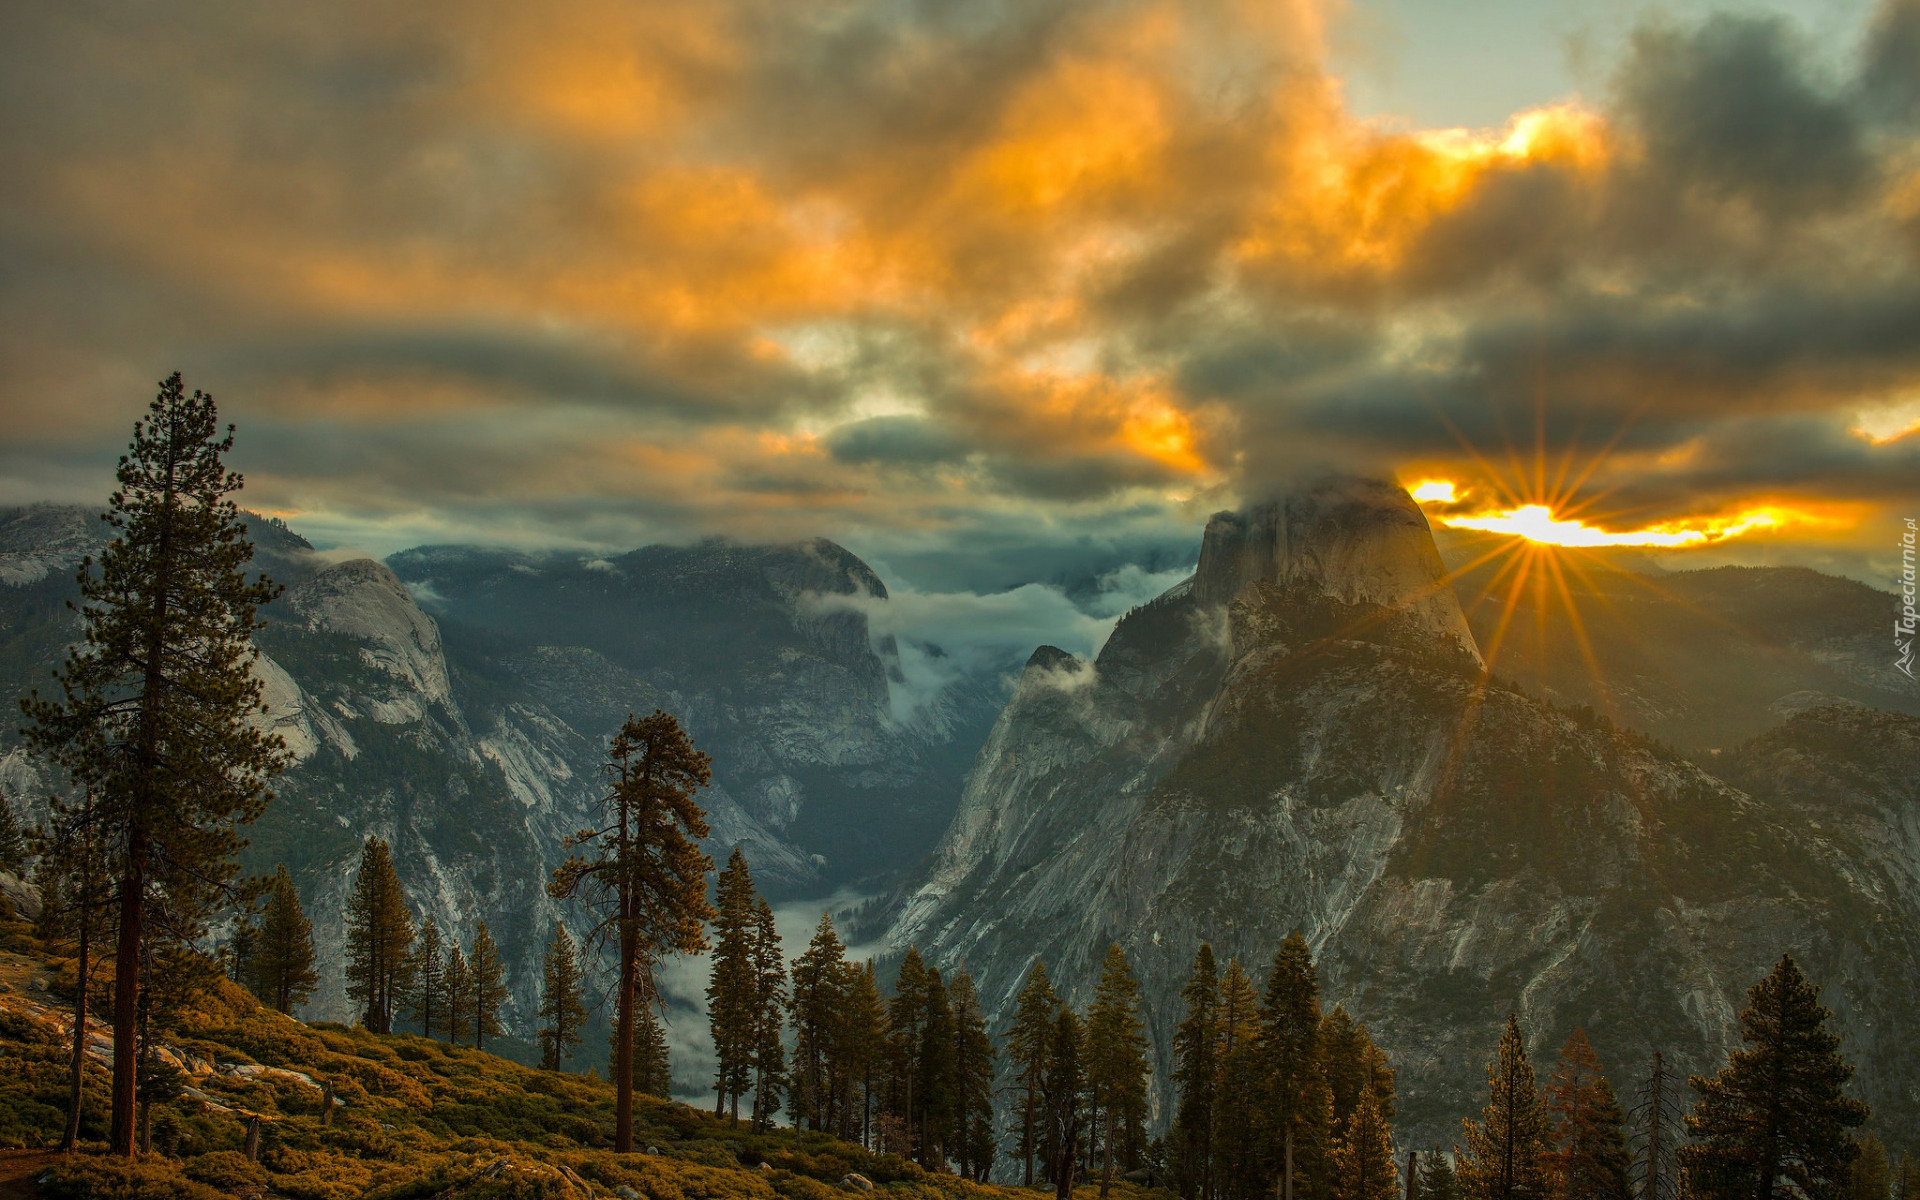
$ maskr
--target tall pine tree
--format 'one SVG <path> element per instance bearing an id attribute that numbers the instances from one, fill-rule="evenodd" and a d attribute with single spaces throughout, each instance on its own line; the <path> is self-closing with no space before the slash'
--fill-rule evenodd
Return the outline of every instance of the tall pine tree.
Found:
<path id="1" fill-rule="evenodd" d="M 1037 957 L 1016 1000 L 1016 1012 L 1007 1036 L 1007 1059 L 1018 1094 L 1016 1122 L 1017 1147 L 1023 1161 L 1023 1186 L 1033 1186 L 1035 1156 L 1045 1154 L 1043 1130 L 1048 1121 L 1042 1095 L 1047 1071 L 1051 1062 L 1056 1020 L 1060 1005 L 1043 965 Z"/>
<path id="2" fill-rule="evenodd" d="M 928 1008 L 928 968 L 915 947 L 909 947 L 900 964 L 888 1006 L 888 1021 L 891 1043 L 888 1049 L 890 1082 L 888 1105 L 889 1114 L 899 1122 L 914 1150 L 919 1148 L 920 1076 L 919 1061 Z"/>
<path id="3" fill-rule="evenodd" d="M 1260 1012 L 1257 1058 L 1266 1129 L 1266 1147 L 1272 1175 L 1278 1182 L 1278 1200 L 1291 1200 L 1315 1193 L 1310 1184 L 1323 1178 L 1323 1156 L 1328 1137 L 1327 1118 L 1330 1110 L 1319 1046 L 1321 1016 L 1317 972 L 1304 938 L 1297 932 L 1289 936 L 1276 954 Z"/>
<path id="4" fill-rule="evenodd" d="M 956 1026 L 950 996 L 939 970 L 930 968 L 926 972 L 924 1017 L 915 1065 L 917 1069 L 915 1127 L 921 1165 L 936 1170 L 944 1170 L 950 1155 L 958 1108 L 958 1065 L 955 1058 Z"/>
<path id="5" fill-rule="evenodd" d="M 1354 1108 L 1340 1124 L 1328 1156 L 1330 1169 L 1328 1194 L 1331 1200 L 1396 1200 L 1398 1178 L 1390 1126 L 1374 1090 L 1370 1087 L 1360 1091 Z"/>
<path id="6" fill-rule="evenodd" d="M 1081 1023 L 1071 1008 L 1063 1006 L 1056 1017 L 1046 1078 L 1045 1093 L 1050 1125 L 1047 1142 L 1050 1149 L 1049 1176 L 1054 1184 L 1057 1200 L 1068 1200 L 1072 1193 L 1078 1171 L 1083 1120 L 1082 1104 L 1086 1081 L 1083 1063 L 1083 1033 Z"/>
<path id="7" fill-rule="evenodd" d="M 1149 1074 L 1144 1028 L 1139 1009 L 1139 989 L 1123 951 L 1117 944 L 1111 944 L 1103 960 L 1102 971 L 1087 1022 L 1088 1049 L 1087 1064 L 1093 1115 L 1098 1127 L 1102 1157 L 1101 1196 L 1106 1197 L 1116 1168 L 1131 1170 L 1138 1164 L 1145 1148 L 1144 1125 Z"/>
<path id="8" fill-rule="evenodd" d="M 420 1022 L 423 1036 L 432 1038 L 446 1014 L 446 962 L 442 936 L 432 916 L 428 915 L 423 922 L 412 952 L 408 973 L 407 1007 L 412 1018 Z"/>
<path id="9" fill-rule="evenodd" d="M 697 750 L 674 716 L 658 710 L 645 719 L 630 716 L 610 744 L 608 769 L 613 784 L 599 802 L 601 825 L 577 832 L 568 839 L 569 858 L 553 872 L 547 891 L 556 899 L 584 899 L 598 915 L 588 942 L 615 941 L 618 978 L 615 993 L 615 1153 L 631 1153 L 633 1145 L 634 1022 L 640 998 L 657 994 L 653 965 L 666 953 L 695 953 L 707 948 L 703 925 L 713 914 L 706 897 L 706 878 L 713 865 L 696 843 L 711 832 L 694 794 L 711 782 L 710 758 Z"/>
<path id="10" fill-rule="evenodd" d="M 1236 958 L 1230 959 L 1222 979 L 1218 1026 L 1220 1075 L 1216 1085 L 1214 1174 L 1218 1194 L 1229 1200 L 1245 1200 L 1262 1194 L 1260 1131 L 1254 1120 L 1258 1105 L 1248 1101 L 1260 1094 L 1261 1072 L 1260 1052 L 1262 1042 L 1258 1000 L 1251 978 Z"/>
<path id="11" fill-rule="evenodd" d="M 199 933 L 198 918 L 237 872 L 238 827 L 257 818 L 270 798 L 266 784 L 286 763 L 283 742 L 249 720 L 262 709 L 261 683 L 252 671 L 259 609 L 281 590 L 265 578 L 247 579 L 252 547 L 232 496 L 243 482 L 222 463 L 233 442 L 231 425 L 222 436 L 213 399 L 197 391 L 189 398 L 177 373 L 166 379 L 117 467 L 118 486 L 103 518 L 114 534 L 97 563 L 90 555 L 79 568 L 81 637 L 56 675 L 61 695 L 44 699 L 37 690 L 23 701 L 26 741 L 68 773 L 103 846 L 114 847 L 119 909 L 112 1013 L 114 1051 L 109 1149 L 120 1156 L 133 1154 L 143 952 L 156 935 L 186 947 Z M 172 913 L 171 930 L 148 930 L 150 905 Z M 55 817 L 74 812 L 59 801 Z"/>
<path id="12" fill-rule="evenodd" d="M 950 990 L 955 1033 L 956 1100 L 951 1152 L 963 1176 L 984 1183 L 995 1159 L 993 1116 L 994 1051 L 974 982 L 964 970 L 956 975 Z"/>
<path id="13" fill-rule="evenodd" d="M 1219 1062 L 1219 976 L 1211 944 L 1203 943 L 1196 955 L 1193 971 L 1181 994 L 1186 1014 L 1175 1032 L 1173 1080 L 1177 1094 L 1176 1113 L 1168 1139 L 1174 1185 L 1185 1200 L 1210 1200 L 1212 1189 L 1213 1123 Z"/>
<path id="14" fill-rule="evenodd" d="M 1553 1181 L 1550 1169 L 1551 1129 L 1549 1116 L 1538 1091 L 1516 1015 L 1510 1014 L 1494 1060 L 1488 1064 L 1489 1098 L 1479 1122 L 1462 1121 L 1468 1150 L 1457 1171 L 1466 1200 L 1552 1200 Z"/>
<path id="15" fill-rule="evenodd" d="M 498 1037 L 504 1033 L 500 1018 L 501 1009 L 510 993 L 504 981 L 502 959 L 485 921 L 479 921 L 468 961 L 475 1044 L 476 1049 L 483 1049 L 488 1036 Z"/>
<path id="16" fill-rule="evenodd" d="M 753 985 L 753 1004 L 749 1061 L 754 1095 L 752 1119 L 755 1129 L 767 1129 L 784 1102 L 787 1077 L 783 1034 L 787 995 L 786 961 L 771 907 L 763 897 L 755 901 L 750 961 Z"/>
<path id="17" fill-rule="evenodd" d="M 753 1052 L 756 1047 L 760 1011 L 753 955 L 756 894 L 744 854 L 737 845 L 717 877 L 713 945 L 707 991 L 710 1033 L 716 1060 L 716 1116 L 731 1113 L 734 1123 L 738 1121 L 740 1099 L 751 1086 Z"/>
<path id="18" fill-rule="evenodd" d="M 844 946 L 835 931 L 829 914 L 824 912 L 806 951 L 794 962 L 791 979 L 790 1016 L 795 1039 L 791 1084 L 791 1100 L 794 1120 L 812 1130 L 827 1130 L 832 1116 L 832 1056 L 835 1028 L 842 1001 Z"/>
<path id="19" fill-rule="evenodd" d="M 315 969 L 311 922 L 304 915 L 296 889 L 284 864 L 280 865 L 270 884 L 248 976 L 249 988 L 265 1003 L 282 1013 L 290 1013 L 294 1007 L 305 1003 L 320 980 Z"/>
<path id="20" fill-rule="evenodd" d="M 449 1042 L 459 1046 L 471 1025 L 473 1009 L 473 981 L 466 957 L 456 940 L 449 948 L 444 974 L 445 1012 Z"/>
<path id="21" fill-rule="evenodd" d="M 1868 1106 L 1844 1094 L 1854 1068 L 1839 1055 L 1839 1038 L 1825 1026 L 1830 1013 L 1790 955 L 1783 955 L 1771 972 L 1748 991 L 1748 1005 L 1740 1015 L 1743 1044 L 1717 1076 L 1690 1080 L 1699 1098 L 1685 1124 L 1694 1141 L 1679 1152 L 1691 1195 L 1699 1200 L 1771 1200 L 1787 1186 L 1817 1200 L 1835 1197 L 1846 1186 L 1857 1147 L 1848 1132 L 1866 1122 Z"/>
<path id="22" fill-rule="evenodd" d="M 1560 1200 L 1631 1200 L 1628 1179 L 1629 1158 L 1625 1139 L 1623 1114 L 1597 1054 L 1583 1030 L 1577 1027 L 1562 1049 L 1549 1083 L 1548 1108 L 1554 1114 L 1556 1147 L 1551 1160 Z"/>
<path id="23" fill-rule="evenodd" d="M 346 910 L 346 994 L 362 1006 L 361 1022 L 370 1032 L 381 1034 L 391 1033 L 394 1010 L 403 1001 L 414 931 L 402 886 L 394 867 L 387 842 L 370 835 L 363 845 L 363 854 Z"/>
<path id="24" fill-rule="evenodd" d="M 844 1020 L 842 1036 L 848 1079 L 854 1091 L 852 1103 L 858 1106 L 857 1112 L 849 1111 L 848 1125 L 851 1138 L 870 1148 L 874 1147 L 873 1125 L 876 1115 L 884 1111 L 888 1058 L 889 1032 L 885 1002 L 880 995 L 874 962 L 870 959 L 850 972 L 843 1009 Z"/>
<path id="25" fill-rule="evenodd" d="M 542 1068 L 551 1071 L 562 1070 L 571 1050 L 583 1040 L 582 1030 L 587 1014 L 582 995 L 582 977 L 575 944 L 564 924 L 557 923 L 544 958 L 542 1003 L 538 1014 L 543 1023 L 538 1035 L 542 1051 Z"/>

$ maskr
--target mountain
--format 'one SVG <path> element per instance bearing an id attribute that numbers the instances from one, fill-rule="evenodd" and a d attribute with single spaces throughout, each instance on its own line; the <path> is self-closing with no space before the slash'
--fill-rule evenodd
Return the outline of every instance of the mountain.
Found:
<path id="1" fill-rule="evenodd" d="M 1514 573 L 1501 574 L 1505 557 L 1469 565 L 1487 549 L 1485 542 L 1465 542 L 1447 553 L 1460 563 L 1455 588 L 1475 637 L 1494 660 L 1494 671 L 1529 691 L 1569 705 L 1584 705 L 1688 751 L 1730 750 L 1815 699 L 1848 700 L 1920 717 L 1920 686 L 1896 669 L 1891 635 L 1898 600 L 1859 582 L 1796 567 L 1725 567 L 1696 571 L 1622 570 L 1578 554 L 1543 587 L 1511 587 Z"/>
<path id="2" fill-rule="evenodd" d="M 265 612 L 259 667 L 269 711 L 260 719 L 284 736 L 295 763 L 275 784 L 276 799 L 250 831 L 245 870 L 289 865 L 313 921 L 323 980 L 308 1014 L 350 1018 L 341 975 L 345 902 L 365 836 L 385 837 L 416 908 L 466 939 L 483 918 L 502 947 L 513 993 L 508 1028 L 531 1031 L 542 949 L 561 911 L 543 890 L 566 836 L 589 822 L 609 738 L 629 712 L 669 708 L 715 759 L 715 785 L 701 794 L 713 830 L 705 848 L 718 859 L 742 845 L 769 893 L 814 895 L 891 876 L 923 856 L 950 818 L 966 767 L 1003 699 L 994 676 L 968 680 L 897 722 L 890 706 L 891 643 L 872 644 L 864 611 L 849 601 L 884 602 L 885 586 L 860 559 L 826 540 L 757 548 L 721 542 L 645 549 L 611 559 L 582 555 L 529 556 L 450 546 L 398 554 L 393 567 L 367 559 L 331 562 L 279 522 L 250 517 L 258 566 L 288 588 Z M 0 683 L 16 695 L 47 679 L 78 629 L 67 603 L 80 559 L 102 545 L 102 526 L 89 510 L 44 506 L 0 512 Z M 57 786 L 21 751 L 11 722 L 0 736 L 0 783 L 33 806 Z"/>
<path id="3" fill-rule="evenodd" d="M 1202 939 L 1262 974 L 1282 939 L 1300 929 L 1319 961 L 1324 997 L 1365 1021 L 1398 1070 L 1402 1141 L 1445 1146 L 1484 1098 L 1484 1063 L 1511 1008 L 1543 1056 L 1583 1025 L 1625 1089 L 1657 1048 L 1684 1071 L 1709 1070 L 1735 1041 L 1744 988 L 1789 950 L 1826 989 L 1860 1076 L 1860 1090 L 1893 1126 L 1920 1117 L 1920 1067 L 1910 1053 L 1920 1020 L 1905 991 L 1920 974 L 1920 861 L 1913 779 L 1920 778 L 1920 721 L 1902 714 L 1817 706 L 1737 753 L 1722 778 L 1589 710 L 1561 707 L 1488 677 L 1415 507 L 1396 489 L 1341 479 L 1209 524 L 1196 577 L 1125 617 L 1091 663 L 1048 647 L 1035 651 L 967 781 L 960 808 L 922 880 L 891 901 L 886 939 L 897 951 L 912 943 L 943 967 L 965 962 L 1001 1022 L 1036 956 L 1071 1000 L 1087 1002 L 1106 945 L 1120 943 L 1141 981 L 1163 1120 L 1179 991 Z"/>

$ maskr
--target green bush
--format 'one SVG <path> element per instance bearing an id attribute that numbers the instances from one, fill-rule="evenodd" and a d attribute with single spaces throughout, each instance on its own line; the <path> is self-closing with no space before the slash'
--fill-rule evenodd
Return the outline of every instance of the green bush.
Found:
<path id="1" fill-rule="evenodd" d="M 177 1164 L 155 1156 L 133 1159 L 100 1156 L 75 1158 L 55 1166 L 47 1183 L 41 1187 L 41 1195 L 56 1200 L 231 1200 L 215 1189 L 186 1176 Z"/>

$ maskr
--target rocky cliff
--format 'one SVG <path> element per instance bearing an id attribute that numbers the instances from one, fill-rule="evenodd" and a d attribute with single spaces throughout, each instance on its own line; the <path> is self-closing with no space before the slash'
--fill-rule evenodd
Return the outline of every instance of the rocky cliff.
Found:
<path id="1" fill-rule="evenodd" d="M 896 898 L 888 937 L 896 948 L 916 943 L 943 967 L 964 961 L 1001 1019 L 1036 956 L 1076 1002 L 1087 1002 L 1105 945 L 1120 942 L 1142 980 L 1162 1117 L 1178 992 L 1201 940 L 1261 974 L 1283 937 L 1301 929 L 1320 960 L 1325 998 L 1364 1019 L 1400 1070 L 1402 1138 L 1413 1145 L 1448 1145 L 1484 1090 L 1483 1065 L 1508 1010 L 1517 1010 L 1538 1054 L 1551 1054 L 1576 1025 L 1585 1027 L 1624 1088 L 1657 1048 L 1688 1071 L 1715 1065 L 1733 1041 L 1744 988 L 1788 949 L 1823 983 L 1856 1062 L 1865 1096 L 1895 1125 L 1920 1116 L 1920 1070 L 1906 1051 L 1920 1026 L 1905 990 L 1920 973 L 1920 910 L 1914 903 L 1913 780 L 1920 772 L 1912 718 L 1873 713 L 1875 771 L 1847 773 L 1854 754 L 1802 718 L 1742 755 L 1739 787 L 1589 712 L 1562 709 L 1487 678 L 1449 608 L 1417 582 L 1435 578 L 1431 547 L 1410 538 L 1400 498 L 1298 531 L 1293 513 L 1326 509 L 1311 498 L 1214 518 L 1198 578 L 1125 618 L 1093 663 L 1039 651 L 983 750 L 925 880 Z M 1822 787 L 1754 783 L 1788 778 L 1787 761 Z"/>
<path id="2" fill-rule="evenodd" d="M 766 548 L 719 543 L 646 549 L 609 560 L 586 555 L 517 555 L 467 548 L 433 548 L 395 556 L 393 567 L 366 559 L 331 563 L 281 524 L 253 518 L 257 565 L 289 588 L 267 611 L 258 666 L 268 710 L 259 719 L 283 736 L 293 759 L 242 860 L 249 871 L 290 866 L 314 923 L 323 979 L 307 1016 L 350 1018 L 340 973 L 345 903 L 364 837 L 388 838 L 416 909 L 466 939 L 483 918 L 504 950 L 513 997 L 508 1027 L 530 1033 L 538 996 L 540 952 L 560 912 L 542 889 L 565 836 L 583 826 L 601 787 L 606 742 L 628 713 L 669 708 L 716 759 L 715 785 L 702 794 L 713 832 L 706 848 L 718 859 L 742 845 L 768 891 L 818 893 L 899 870 L 925 853 L 953 810 L 964 769 L 999 704 L 991 686 L 955 699 L 940 726 L 897 727 L 889 716 L 889 645 L 874 645 L 859 611 L 814 603 L 822 595 L 886 596 L 883 583 L 856 557 L 826 540 Z M 47 678 L 78 629 L 66 606 L 81 557 L 100 548 L 103 527 L 87 510 L 46 506 L 0 513 L 0 682 L 11 696 Z M 31 808 L 59 785 L 19 750 L 10 725 L 0 739 L 0 782 Z"/>

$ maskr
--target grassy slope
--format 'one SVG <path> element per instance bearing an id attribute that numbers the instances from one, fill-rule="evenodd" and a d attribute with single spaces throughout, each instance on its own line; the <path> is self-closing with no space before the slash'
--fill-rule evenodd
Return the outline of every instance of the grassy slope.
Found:
<path id="1" fill-rule="evenodd" d="M 874 1182 L 876 1200 L 999 1200 L 1013 1190 L 973 1184 L 820 1135 L 783 1130 L 757 1134 L 684 1105 L 637 1096 L 636 1144 L 658 1152 L 620 1156 L 610 1151 L 614 1090 L 598 1078 L 531 1070 L 490 1054 L 407 1035 L 378 1036 L 336 1025 L 309 1026 L 262 1008 L 238 988 L 224 986 L 164 1043 L 222 1066 L 252 1063 L 295 1070 L 331 1083 L 343 1105 L 323 1127 L 319 1092 L 296 1079 L 206 1074 L 191 1084 L 229 1113 L 188 1097 L 155 1109 L 154 1155 L 130 1166 L 98 1155 L 79 1156 L 56 1169 L 42 1195 L 136 1197 L 286 1196 L 306 1200 L 456 1196 L 473 1198 L 613 1196 L 626 1187 L 648 1200 L 845 1200 L 839 1180 L 854 1171 Z M 17 922 L 0 928 L 0 1147 L 56 1145 L 63 1127 L 68 1060 L 61 978 L 72 979 L 72 964 L 47 957 Z M 88 1064 L 85 1138 L 103 1139 L 107 1080 L 104 1068 Z M 258 1163 L 245 1159 L 243 1111 L 265 1117 Z"/>

